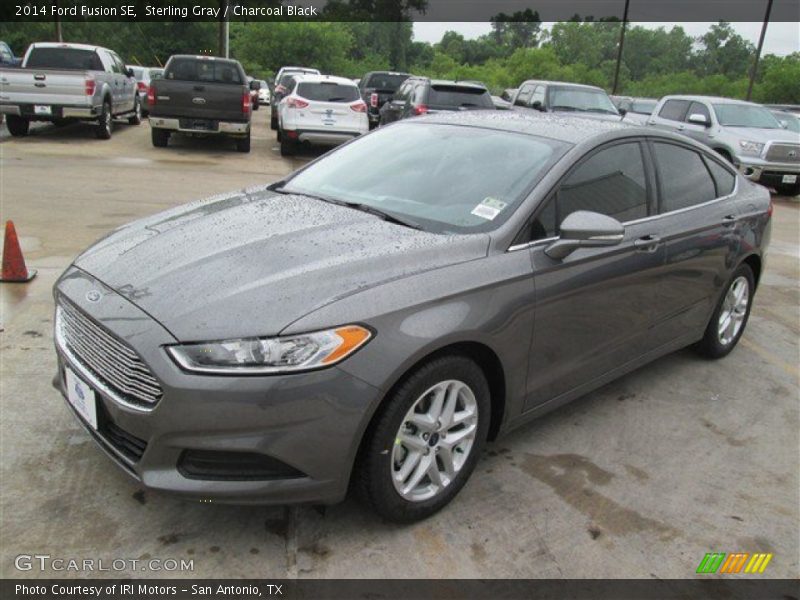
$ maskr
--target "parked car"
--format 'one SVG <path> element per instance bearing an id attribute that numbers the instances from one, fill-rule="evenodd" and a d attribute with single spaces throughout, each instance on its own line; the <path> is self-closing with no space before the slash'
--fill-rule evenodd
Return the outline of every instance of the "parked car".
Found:
<path id="1" fill-rule="evenodd" d="M 680 135 L 581 118 L 476 111 L 411 119 L 374 132 L 334 150 L 277 183 L 171 209 L 120 228 L 81 254 L 55 284 L 56 382 L 80 424 L 140 486 L 220 503 L 337 503 L 352 488 L 385 519 L 404 522 L 425 518 L 452 501 L 473 471 L 486 442 L 659 357 L 692 344 L 707 358 L 727 356 L 743 335 L 760 277 L 771 226 L 769 193 L 745 179 L 710 149 Z"/>
<path id="2" fill-rule="evenodd" d="M 251 91 L 256 83 L 249 84 L 241 64 L 237 60 L 218 58 L 210 56 L 174 55 L 167 61 L 163 78 L 153 82 L 148 92 L 152 145 L 165 148 L 171 135 L 177 133 L 202 136 L 222 135 L 234 138 L 238 152 L 250 152 L 251 113 Z"/>
<path id="3" fill-rule="evenodd" d="M 472 83 L 441 80 L 434 80 L 424 77 L 410 77 L 401 86 L 389 102 L 385 103 L 380 112 L 381 118 L 379 123 L 383 125 L 403 119 L 424 114 L 434 114 L 441 111 L 455 111 L 481 109 L 496 109 L 491 96 L 484 86 Z"/>
<path id="4" fill-rule="evenodd" d="M 528 80 L 522 83 L 513 98 L 512 103 L 517 109 L 559 113 L 574 113 L 602 120 L 618 121 L 622 118 L 619 112 L 603 89 L 595 86 L 553 81 Z"/>
<path id="5" fill-rule="evenodd" d="M 376 127 L 379 123 L 380 119 L 380 110 L 383 105 L 390 100 L 401 84 L 409 78 L 410 74 L 406 73 L 386 71 L 367 72 L 359 82 L 359 87 L 362 98 L 368 107 L 368 116 L 370 128 Z"/>
<path id="6" fill-rule="evenodd" d="M 709 146 L 741 170 L 748 179 L 776 189 L 779 194 L 792 196 L 800 194 L 800 141 L 796 132 L 785 130 L 769 110 L 760 105 L 727 98 L 700 96 L 673 96 L 663 97 L 648 122 L 650 126 L 664 130 L 677 132 L 697 140 Z"/>
<path id="7" fill-rule="evenodd" d="M 0 41 L 0 66 L 5 67 L 14 67 L 19 66 L 21 62 L 21 58 L 15 56 L 9 45 L 5 41 Z"/>
<path id="8" fill-rule="evenodd" d="M 623 122 L 644 126 L 658 103 L 658 99 L 631 97 L 622 97 L 616 104 L 619 113 L 624 115 Z"/>
<path id="9" fill-rule="evenodd" d="M 272 91 L 270 100 L 271 106 L 271 112 L 270 123 L 271 129 L 276 130 L 278 125 L 277 108 L 278 104 L 291 88 L 293 84 L 292 77 L 299 74 L 320 75 L 319 70 L 305 67 L 286 66 L 281 68 L 278 72 L 275 78 L 275 86 Z"/>
<path id="10" fill-rule="evenodd" d="M 136 81 L 138 97 L 143 114 L 147 115 L 147 92 L 152 80 L 163 74 L 163 70 L 159 68 L 138 66 L 134 65 L 126 65 L 132 71 Z"/>
<path id="11" fill-rule="evenodd" d="M 796 133 L 800 133 L 800 115 L 786 111 L 780 110 L 769 110 L 773 115 L 785 129 Z"/>
<path id="12" fill-rule="evenodd" d="M 516 93 L 519 88 L 506 88 L 501 94 L 501 98 L 509 103 L 513 103 L 513 97 Z"/>
<path id="13" fill-rule="evenodd" d="M 282 156 L 294 155 L 298 144 L 333 146 L 350 140 L 369 131 L 366 103 L 362 100 L 358 88 L 351 79 L 326 75 L 296 75 L 293 79 L 294 85 L 278 105 L 278 131 L 277 136 Z"/>
<path id="14" fill-rule="evenodd" d="M 257 80 L 250 76 L 246 77 L 250 92 L 251 106 L 253 111 L 258 110 L 259 106 L 260 93 L 260 88 L 261 82 Z"/>
<path id="15" fill-rule="evenodd" d="M 1 68 L 2 94 L 0 98 L 0 112 L 6 115 L 8 129 L 12 136 L 28 135 L 30 121 L 48 121 L 58 125 L 76 121 L 95 122 L 96 136 L 101 139 L 111 138 L 114 118 L 126 117 L 130 124 L 137 125 L 141 122 L 142 108 L 137 95 L 135 78 L 116 53 L 103 47 L 81 44 L 49 43 L 35 43 L 30 45 L 19 68 Z"/>
<path id="16" fill-rule="evenodd" d="M 259 103 L 266 105 L 270 104 L 270 93 L 269 86 L 266 80 L 259 80 L 260 87 L 258 91 Z"/>

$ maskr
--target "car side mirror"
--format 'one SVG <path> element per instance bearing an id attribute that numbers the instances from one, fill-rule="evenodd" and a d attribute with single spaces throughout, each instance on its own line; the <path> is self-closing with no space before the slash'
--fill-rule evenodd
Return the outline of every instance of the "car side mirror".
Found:
<path id="1" fill-rule="evenodd" d="M 629 111 L 625 108 L 620 107 L 619 109 L 618 107 L 618 111 L 620 115 L 620 116 L 624 117 L 627 113 Z"/>
<path id="2" fill-rule="evenodd" d="M 544 111 L 544 108 L 541 101 L 537 100 L 531 104 L 531 108 L 536 109 L 534 110 Z"/>
<path id="3" fill-rule="evenodd" d="M 706 127 L 710 127 L 710 123 L 707 119 L 703 114 L 696 113 L 689 115 L 688 122 Z"/>
<path id="4" fill-rule="evenodd" d="M 261 86 L 260 82 L 255 80 L 249 82 L 249 86 L 250 90 L 255 91 L 256 91 L 260 90 Z"/>
<path id="5" fill-rule="evenodd" d="M 125 72 L 126 76 L 130 78 L 133 78 L 134 76 L 134 72 L 132 68 L 127 68 Z"/>
<path id="6" fill-rule="evenodd" d="M 614 218 L 598 213 L 590 211 L 577 211 L 568 215 L 561 224 L 559 238 L 545 249 L 545 253 L 551 258 L 561 260 L 578 248 L 586 248 L 618 245 L 624 239 L 624 226 Z"/>

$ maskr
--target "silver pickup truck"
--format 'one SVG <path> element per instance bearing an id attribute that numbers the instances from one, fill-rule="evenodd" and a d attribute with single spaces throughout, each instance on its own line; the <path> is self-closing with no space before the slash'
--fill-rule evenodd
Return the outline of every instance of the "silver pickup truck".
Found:
<path id="1" fill-rule="evenodd" d="M 141 121 L 141 107 L 135 78 L 116 53 L 105 48 L 90 45 L 57 43 L 33 43 L 28 49 L 19 68 L 0 69 L 0 114 L 6 115 L 8 128 L 12 136 L 27 136 L 30 121 L 47 121 L 60 125 L 75 121 L 96 122 L 96 136 L 101 139 L 110 139 L 114 118 L 127 117 L 129 124 L 138 125 Z"/>
<path id="2" fill-rule="evenodd" d="M 647 122 L 649 126 L 686 135 L 708 145 L 736 166 L 744 176 L 765 186 L 775 188 L 780 195 L 794 196 L 800 194 L 800 135 L 783 127 L 770 111 L 757 104 L 726 98 L 701 96 L 675 95 L 662 97 Z"/>

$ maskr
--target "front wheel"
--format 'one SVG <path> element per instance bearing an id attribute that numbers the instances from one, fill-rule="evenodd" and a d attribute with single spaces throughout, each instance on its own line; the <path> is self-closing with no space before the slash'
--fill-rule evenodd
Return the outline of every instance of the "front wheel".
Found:
<path id="1" fill-rule="evenodd" d="M 15 115 L 7 115 L 7 126 L 11 135 L 14 137 L 23 137 L 28 135 L 30 122 L 27 118 Z"/>
<path id="2" fill-rule="evenodd" d="M 793 184 L 783 184 L 776 186 L 776 190 L 779 195 L 791 197 L 795 196 L 800 195 L 800 182 Z"/>
<path id="3" fill-rule="evenodd" d="M 95 129 L 96 137 L 99 139 L 110 139 L 112 134 L 113 121 L 111 104 L 108 102 L 104 102 L 98 122 Z"/>
<path id="4" fill-rule="evenodd" d="M 708 325 L 703 338 L 696 347 L 701 354 L 712 359 L 722 358 L 731 352 L 741 338 L 748 320 L 752 304 L 755 287 L 755 282 L 752 270 L 748 265 L 742 264 L 735 270 L 721 299 Z"/>
<path id="5" fill-rule="evenodd" d="M 469 358 L 458 355 L 447 355 L 430 361 L 414 371 L 384 403 L 382 411 L 365 439 L 355 474 L 355 488 L 363 500 L 385 519 L 395 522 L 411 522 L 427 518 L 448 504 L 458 493 L 472 473 L 488 433 L 490 406 L 489 386 L 481 368 Z"/>

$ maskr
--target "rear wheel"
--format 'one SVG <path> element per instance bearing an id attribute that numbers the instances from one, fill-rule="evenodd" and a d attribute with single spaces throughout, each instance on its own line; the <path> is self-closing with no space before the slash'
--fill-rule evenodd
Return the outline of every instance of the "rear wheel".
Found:
<path id="1" fill-rule="evenodd" d="M 11 135 L 15 137 L 28 136 L 30 122 L 27 118 L 15 115 L 7 115 L 7 126 Z"/>
<path id="2" fill-rule="evenodd" d="M 137 125 L 141 124 L 142 120 L 142 110 L 140 101 L 137 95 L 134 104 L 134 110 L 132 116 L 128 118 L 128 123 L 132 125 Z"/>
<path id="3" fill-rule="evenodd" d="M 280 152 L 282 156 L 293 156 L 296 152 L 296 143 L 284 136 L 281 136 L 280 147 Z"/>
<path id="4" fill-rule="evenodd" d="M 246 137 L 242 138 L 236 138 L 236 147 L 238 152 L 249 153 L 251 148 L 251 139 L 249 132 Z"/>
<path id="5" fill-rule="evenodd" d="M 742 264 L 735 270 L 721 299 L 708 325 L 703 338 L 696 346 L 700 353 L 709 358 L 722 358 L 731 352 L 741 338 L 748 320 L 752 304 L 755 287 L 755 282 L 752 270 L 748 265 Z"/>
<path id="6" fill-rule="evenodd" d="M 167 147 L 169 138 L 170 135 L 168 131 L 163 129 L 152 127 L 151 130 L 151 138 L 153 146 L 158 147 Z"/>
<path id="7" fill-rule="evenodd" d="M 393 522 L 411 522 L 426 518 L 441 509 L 453 499 L 472 473 L 488 433 L 490 409 L 490 395 L 488 383 L 480 367 L 469 358 L 458 355 L 448 355 L 432 360 L 415 370 L 385 402 L 362 447 L 354 482 L 357 493 L 382 517 Z"/>
<path id="8" fill-rule="evenodd" d="M 793 184 L 783 184 L 776 186 L 776 190 L 780 195 L 792 197 L 800 195 L 800 182 Z"/>
<path id="9" fill-rule="evenodd" d="M 96 136 L 99 139 L 110 139 L 112 134 L 113 121 L 112 112 L 112 108 L 110 102 L 106 101 L 103 104 L 100 116 L 95 130 Z"/>

